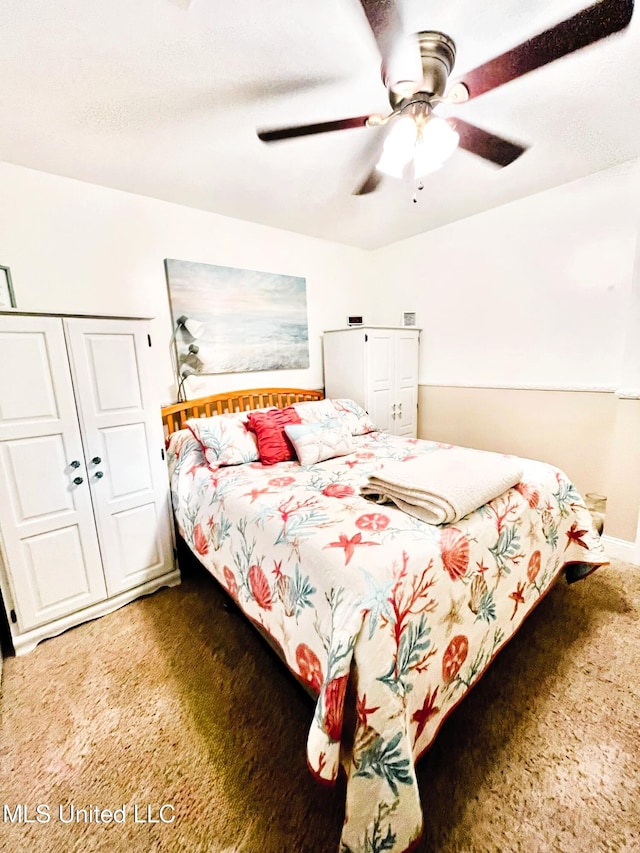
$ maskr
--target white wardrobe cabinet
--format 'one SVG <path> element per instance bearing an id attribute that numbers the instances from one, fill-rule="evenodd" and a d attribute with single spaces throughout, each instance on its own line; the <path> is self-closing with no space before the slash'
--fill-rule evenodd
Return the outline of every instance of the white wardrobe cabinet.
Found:
<path id="1" fill-rule="evenodd" d="M 29 651 L 40 641 L 79 623 L 111 611 L 161 586 L 179 584 L 180 577 L 175 565 L 168 482 L 159 405 L 154 393 L 151 370 L 152 349 L 147 320 L 49 316 L 0 312 L 0 586 L 16 654 Z"/>
<path id="2" fill-rule="evenodd" d="M 324 332 L 323 338 L 325 395 L 330 398 L 351 398 L 360 404 L 371 416 L 377 427 L 393 434 L 416 437 L 417 432 L 418 370 L 419 328 L 362 326 Z"/>

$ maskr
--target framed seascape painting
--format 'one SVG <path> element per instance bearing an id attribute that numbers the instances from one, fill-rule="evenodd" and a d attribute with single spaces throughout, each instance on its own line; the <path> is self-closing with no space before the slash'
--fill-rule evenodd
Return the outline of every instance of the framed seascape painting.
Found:
<path id="1" fill-rule="evenodd" d="M 185 328 L 185 321 L 195 322 L 200 330 L 197 340 L 198 373 L 213 374 L 308 368 L 309 364 L 306 279 L 294 276 L 171 259 L 165 259 L 165 267 L 174 327 Z M 188 357 L 189 341 L 176 338 L 178 360 Z"/>
<path id="2" fill-rule="evenodd" d="M 16 307 L 15 297 L 12 282 L 11 275 L 9 267 L 0 265 L 0 310 L 8 309 Z"/>

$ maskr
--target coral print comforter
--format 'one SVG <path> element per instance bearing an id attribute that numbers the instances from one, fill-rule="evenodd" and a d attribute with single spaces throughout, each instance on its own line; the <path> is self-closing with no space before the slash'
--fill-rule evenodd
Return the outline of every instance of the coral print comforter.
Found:
<path id="1" fill-rule="evenodd" d="M 370 474 L 392 461 L 408 464 L 427 455 L 450 453 L 448 446 L 376 432 L 354 437 L 352 453 L 305 466 L 295 460 L 267 466 L 255 461 L 218 467 L 207 464 L 200 446 L 187 431 L 174 435 L 170 447 L 172 495 L 179 530 L 197 556 L 252 620 L 260 624 L 279 645 L 289 667 L 318 697 L 308 739 L 308 764 L 322 780 L 335 780 L 341 760 L 348 776 L 346 814 L 340 852 L 406 851 L 421 834 L 422 811 L 413 764 L 431 743 L 445 717 L 467 692 L 567 565 L 578 576 L 607 561 L 582 499 L 563 472 L 546 464 L 521 459 L 523 476 L 517 485 L 452 525 L 433 526 L 389 504 L 374 504 L 358 493 Z M 345 700 L 350 673 L 355 694 L 355 732 L 346 732 L 341 753 Z"/>

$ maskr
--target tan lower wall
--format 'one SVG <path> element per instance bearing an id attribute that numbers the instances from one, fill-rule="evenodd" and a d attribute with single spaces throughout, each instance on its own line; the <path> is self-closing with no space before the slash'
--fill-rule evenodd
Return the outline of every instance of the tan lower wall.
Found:
<path id="1" fill-rule="evenodd" d="M 640 400 L 619 400 L 613 393 L 429 386 L 419 386 L 418 435 L 423 438 L 543 460 L 559 467 L 566 472 L 581 493 L 598 492 L 608 497 L 605 533 L 630 542 L 635 542 L 640 506 Z"/>
<path id="2" fill-rule="evenodd" d="M 616 415 L 614 428 L 609 440 L 609 453 L 605 467 L 605 491 L 610 497 L 608 503 L 611 503 L 611 524 L 607 526 L 607 534 L 631 541 L 635 539 L 638 533 L 640 498 L 640 399 L 616 400 Z"/>

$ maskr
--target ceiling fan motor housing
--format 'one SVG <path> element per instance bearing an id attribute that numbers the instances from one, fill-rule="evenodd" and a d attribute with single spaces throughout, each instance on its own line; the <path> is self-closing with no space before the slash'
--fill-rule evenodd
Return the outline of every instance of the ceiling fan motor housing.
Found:
<path id="1" fill-rule="evenodd" d="M 421 61 L 421 81 L 415 83 L 410 93 L 404 89 L 398 90 L 397 81 L 390 79 L 387 68 L 383 64 L 383 80 L 389 92 L 389 98 L 392 108 L 396 109 L 403 101 L 419 92 L 431 97 L 442 97 L 450 74 L 455 62 L 456 50 L 454 41 L 446 35 L 438 31 L 423 31 L 416 35 Z"/>

